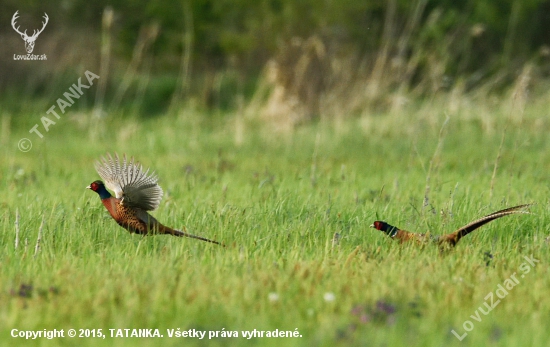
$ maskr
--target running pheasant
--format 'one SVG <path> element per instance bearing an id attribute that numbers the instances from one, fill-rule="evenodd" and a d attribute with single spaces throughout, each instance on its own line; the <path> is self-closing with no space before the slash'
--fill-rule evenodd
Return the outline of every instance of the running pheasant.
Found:
<path id="1" fill-rule="evenodd" d="M 145 172 L 142 166 L 132 158 L 128 162 L 125 155 L 121 161 L 115 152 L 114 159 L 110 154 L 100 162 L 95 163 L 96 170 L 105 183 L 99 180 L 92 182 L 87 188 L 95 191 L 110 214 L 119 225 L 131 232 L 144 235 L 157 234 L 168 234 L 176 236 L 192 238 L 221 245 L 219 242 L 191 234 L 165 226 L 159 222 L 146 211 L 155 210 L 159 205 L 163 195 L 163 191 L 157 183 L 158 179 L 154 172 L 150 173 L 148 168 Z M 106 190 L 105 186 L 115 192 L 115 198 Z"/>
<path id="2" fill-rule="evenodd" d="M 437 236 L 432 235 L 428 232 L 423 234 L 417 233 L 412 233 L 398 228 L 382 221 L 375 221 L 370 227 L 382 231 L 392 238 L 400 241 L 401 243 L 409 241 L 415 241 L 420 244 L 431 242 L 437 243 L 441 247 L 453 247 L 458 243 L 461 238 L 489 222 L 501 217 L 517 213 L 530 213 L 523 209 L 531 205 L 529 204 L 524 204 L 497 211 L 470 223 L 447 235 Z"/>

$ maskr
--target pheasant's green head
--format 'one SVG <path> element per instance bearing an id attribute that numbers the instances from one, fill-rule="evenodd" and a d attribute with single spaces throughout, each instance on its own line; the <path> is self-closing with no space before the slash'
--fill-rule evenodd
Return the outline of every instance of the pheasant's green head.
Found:
<path id="1" fill-rule="evenodd" d="M 99 194 L 100 198 L 103 200 L 111 197 L 111 195 L 107 190 L 103 182 L 99 180 L 92 182 L 89 186 L 85 187 L 94 191 Z"/>

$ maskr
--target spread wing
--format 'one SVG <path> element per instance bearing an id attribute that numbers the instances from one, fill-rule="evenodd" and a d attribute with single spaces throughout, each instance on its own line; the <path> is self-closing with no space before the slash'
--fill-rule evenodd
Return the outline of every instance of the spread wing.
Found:
<path id="1" fill-rule="evenodd" d="M 116 197 L 122 199 L 122 204 L 126 206 L 139 208 L 148 211 L 156 209 L 159 205 L 163 195 L 162 188 L 157 184 L 158 178 L 154 172 L 149 173 L 149 169 L 144 170 L 142 166 L 132 158 L 127 160 L 125 154 L 121 160 L 116 152 L 114 157 L 108 154 L 99 161 L 95 163 L 96 170 L 108 188 L 114 191 Z"/>

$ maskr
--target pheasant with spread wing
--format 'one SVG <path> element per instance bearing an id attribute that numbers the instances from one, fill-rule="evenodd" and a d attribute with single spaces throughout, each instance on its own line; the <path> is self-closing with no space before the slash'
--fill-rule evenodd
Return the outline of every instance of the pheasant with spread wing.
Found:
<path id="1" fill-rule="evenodd" d="M 149 169 L 144 170 L 142 166 L 132 158 L 128 161 L 124 155 L 121 161 L 116 153 L 114 157 L 108 154 L 107 158 L 103 158 L 95 164 L 96 170 L 105 183 L 100 180 L 93 181 L 87 188 L 92 190 L 98 194 L 103 204 L 115 221 L 121 226 L 131 232 L 144 235 L 159 234 L 168 234 L 181 237 L 187 237 L 222 245 L 221 243 L 202 237 L 193 235 L 186 232 L 168 227 L 160 223 L 146 211 L 155 210 L 159 205 L 163 195 L 163 189 L 157 184 L 158 178 L 154 172 L 149 173 Z M 115 192 L 115 197 L 110 194 L 106 187 Z"/>

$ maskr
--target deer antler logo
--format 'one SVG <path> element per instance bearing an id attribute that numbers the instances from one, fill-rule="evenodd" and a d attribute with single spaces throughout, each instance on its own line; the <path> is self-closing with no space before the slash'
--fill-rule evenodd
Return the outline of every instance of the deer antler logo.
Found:
<path id="1" fill-rule="evenodd" d="M 44 16 L 45 22 L 41 23 L 44 24 L 40 30 L 34 30 L 32 36 L 28 36 L 26 33 L 26 29 L 24 32 L 19 31 L 19 25 L 16 29 L 16 21 L 19 17 L 18 16 L 18 11 L 16 11 L 12 18 L 12 19 L 11 23 L 14 30 L 21 35 L 22 38 L 25 42 L 25 46 L 27 53 L 32 53 L 33 49 L 34 49 L 35 41 L 39 34 L 43 31 L 46 26 L 48 22 L 49 18 L 45 12 Z"/>

